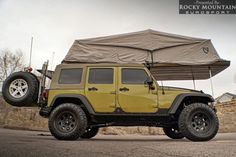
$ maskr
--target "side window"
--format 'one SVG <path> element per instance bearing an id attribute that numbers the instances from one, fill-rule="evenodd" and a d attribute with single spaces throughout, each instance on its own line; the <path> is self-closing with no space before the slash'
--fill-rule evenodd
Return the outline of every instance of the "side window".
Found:
<path id="1" fill-rule="evenodd" d="M 71 69 L 62 69 L 60 73 L 59 82 L 59 84 L 80 84 L 82 76 L 82 73 L 83 69 L 81 68 L 75 68 Z"/>
<path id="2" fill-rule="evenodd" d="M 144 84 L 148 77 L 148 76 L 145 70 L 143 69 L 131 69 L 123 68 L 122 71 L 122 83 L 125 84 Z"/>
<path id="3" fill-rule="evenodd" d="M 113 84 L 113 69 L 111 68 L 91 68 L 89 72 L 89 76 L 88 83 L 93 84 Z"/>

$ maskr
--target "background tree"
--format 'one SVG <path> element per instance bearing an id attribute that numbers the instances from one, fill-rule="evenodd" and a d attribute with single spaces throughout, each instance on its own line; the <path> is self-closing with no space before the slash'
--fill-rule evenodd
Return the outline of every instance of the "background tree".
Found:
<path id="1" fill-rule="evenodd" d="M 7 77 L 8 76 L 14 72 L 18 71 L 23 70 L 24 66 L 23 61 L 23 54 L 21 50 L 17 50 L 14 52 L 11 51 L 6 49 L 7 50 L 1 50 L 0 53 L 0 82 L 5 80 Z"/>

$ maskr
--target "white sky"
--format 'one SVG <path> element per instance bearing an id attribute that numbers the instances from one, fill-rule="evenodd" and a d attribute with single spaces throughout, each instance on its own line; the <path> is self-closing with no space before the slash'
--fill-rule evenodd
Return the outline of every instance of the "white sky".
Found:
<path id="1" fill-rule="evenodd" d="M 178 15 L 178 0 L 121 0 L 117 1 L 109 0 L 0 0 L 0 50 L 9 49 L 13 51 L 20 49 L 25 53 L 26 62 L 29 57 L 30 39 L 32 35 L 34 39 L 32 62 L 34 68 L 41 68 L 43 62 L 48 59 L 51 60 L 53 51 L 55 54 L 55 58 L 52 66 L 54 67 L 61 62 L 75 39 L 87 38 L 138 31 L 146 29 L 152 29 L 165 32 L 196 37 L 212 39 L 213 44 L 221 57 L 231 61 L 231 66 L 227 69 L 213 78 L 215 97 L 225 92 L 229 92 L 236 93 L 236 15 Z M 211 93 L 209 80 L 196 81 L 197 89 L 202 89 L 204 92 Z M 176 81 L 174 82 L 164 82 L 164 85 L 172 85 L 182 87 L 193 88 L 192 81 Z"/>

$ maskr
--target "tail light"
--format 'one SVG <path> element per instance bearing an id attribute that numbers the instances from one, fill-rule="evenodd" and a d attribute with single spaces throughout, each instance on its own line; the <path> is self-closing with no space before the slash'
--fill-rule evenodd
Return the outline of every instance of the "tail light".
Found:
<path id="1" fill-rule="evenodd" d="M 32 67 L 28 67 L 28 72 L 32 72 L 33 68 L 32 70 Z"/>
<path id="2" fill-rule="evenodd" d="M 43 98 L 45 99 L 49 98 L 48 97 L 49 90 L 44 90 L 43 93 Z"/>
<path id="3" fill-rule="evenodd" d="M 26 67 L 25 66 L 24 71 L 27 72 L 31 73 L 33 69 L 32 67 Z"/>

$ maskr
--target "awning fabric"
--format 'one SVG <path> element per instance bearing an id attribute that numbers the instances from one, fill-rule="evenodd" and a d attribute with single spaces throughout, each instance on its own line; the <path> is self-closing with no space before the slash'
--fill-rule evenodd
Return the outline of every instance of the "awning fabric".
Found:
<path id="1" fill-rule="evenodd" d="M 209 79 L 209 68 L 211 71 L 213 76 L 227 68 L 230 64 L 230 61 L 223 60 L 219 56 L 213 45 L 209 39 L 204 39 L 188 37 L 151 30 L 142 31 L 131 33 L 102 37 L 80 40 L 75 40 L 72 46 L 62 62 L 66 63 L 132 63 L 147 64 L 151 65 L 151 72 L 157 80 L 176 80 L 205 79 Z"/>

